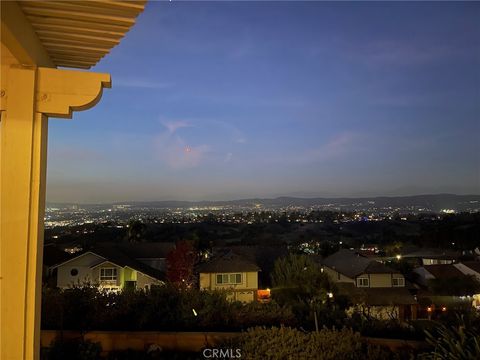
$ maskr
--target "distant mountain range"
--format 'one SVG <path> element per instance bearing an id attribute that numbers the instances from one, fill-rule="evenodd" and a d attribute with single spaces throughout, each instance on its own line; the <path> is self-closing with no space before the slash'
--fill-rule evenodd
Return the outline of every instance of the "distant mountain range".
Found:
<path id="1" fill-rule="evenodd" d="M 430 209 L 431 211 L 439 212 L 444 209 L 451 209 L 457 211 L 480 210 L 480 195 L 431 194 L 427 195 L 401 196 L 362 197 L 358 198 L 345 197 L 343 198 L 324 198 L 320 197 L 312 198 L 290 197 L 264 198 L 257 198 L 222 201 L 146 201 L 121 202 L 106 204 L 82 204 L 48 203 L 47 206 L 52 207 L 70 207 L 76 205 L 80 208 L 104 208 L 121 205 L 127 205 L 134 208 L 156 208 L 161 209 L 172 208 L 206 207 L 221 206 L 254 207 L 279 208 L 289 206 L 299 206 L 303 207 L 320 206 L 328 206 L 334 208 L 340 207 L 346 210 L 351 209 L 374 208 L 385 208 L 389 207 L 406 209 L 410 207 Z"/>

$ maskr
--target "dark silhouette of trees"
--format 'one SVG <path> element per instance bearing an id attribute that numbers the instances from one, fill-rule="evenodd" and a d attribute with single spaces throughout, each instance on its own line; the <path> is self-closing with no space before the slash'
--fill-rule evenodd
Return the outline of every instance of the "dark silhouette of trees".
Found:
<path id="1" fill-rule="evenodd" d="M 127 237 L 128 242 L 133 243 L 144 241 L 145 241 L 145 237 L 146 231 L 147 228 L 145 224 L 138 220 L 130 220 L 128 224 Z"/>

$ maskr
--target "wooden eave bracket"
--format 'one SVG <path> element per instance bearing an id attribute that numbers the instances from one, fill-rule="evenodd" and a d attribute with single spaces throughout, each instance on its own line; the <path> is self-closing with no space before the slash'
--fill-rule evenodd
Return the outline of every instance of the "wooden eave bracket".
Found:
<path id="1" fill-rule="evenodd" d="M 50 117 L 71 118 L 73 111 L 79 111 L 86 110 L 96 105 L 101 99 L 103 88 L 111 88 L 111 78 L 110 74 L 56 69 L 39 67 L 37 70 L 36 103 L 36 111 L 44 114 Z"/>

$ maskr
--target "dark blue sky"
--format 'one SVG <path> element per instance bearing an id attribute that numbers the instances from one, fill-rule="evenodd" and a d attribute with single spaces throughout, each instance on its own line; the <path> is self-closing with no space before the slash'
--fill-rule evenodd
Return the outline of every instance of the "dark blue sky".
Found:
<path id="1" fill-rule="evenodd" d="M 180 199 L 229 199 L 258 196 L 265 197 L 282 195 L 325 196 L 397 195 L 441 192 L 480 193 L 480 3 L 414 2 L 363 2 L 357 3 L 293 2 L 179 2 L 150 2 L 133 29 L 92 71 L 112 73 L 113 88 L 105 91 L 101 102 L 91 110 L 75 114 L 72 121 L 54 119 L 50 121 L 47 201 L 105 202 L 110 201 Z"/>

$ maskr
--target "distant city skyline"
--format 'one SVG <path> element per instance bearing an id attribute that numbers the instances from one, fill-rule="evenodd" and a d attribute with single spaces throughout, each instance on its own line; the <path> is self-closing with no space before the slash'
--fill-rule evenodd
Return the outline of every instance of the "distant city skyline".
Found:
<path id="1" fill-rule="evenodd" d="M 480 194 L 480 4 L 475 2 L 171 2 L 149 2 L 145 11 L 123 41 L 92 70 L 112 74 L 112 89 L 105 91 L 101 102 L 91 110 L 76 114 L 72 121 L 50 119 L 47 194 L 47 202 L 97 203 L 131 201 L 178 200 L 226 200 L 276 196 L 331 197 L 391 196 L 441 193 Z"/>

